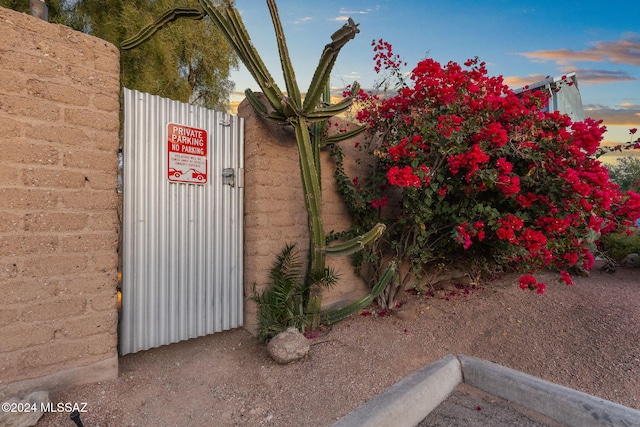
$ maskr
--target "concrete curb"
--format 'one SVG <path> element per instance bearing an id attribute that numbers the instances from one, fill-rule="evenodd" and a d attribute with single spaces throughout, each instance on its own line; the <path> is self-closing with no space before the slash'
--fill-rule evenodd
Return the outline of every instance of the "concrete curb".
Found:
<path id="1" fill-rule="evenodd" d="M 356 427 L 361 426 L 372 427 L 414 427 L 429 413 L 451 394 L 462 381 L 462 374 L 459 361 L 455 356 L 449 355 L 407 376 L 391 387 L 371 399 L 337 421 L 332 427 Z"/>
<path id="2" fill-rule="evenodd" d="M 570 427 L 640 427 L 640 411 L 602 399 L 565 387 L 480 359 L 463 355 L 456 356 L 448 355 L 408 376 L 338 420 L 332 427 L 366 426 L 371 427 L 414 427 L 445 400 L 462 382 L 495 396 L 530 409 Z"/>
<path id="3" fill-rule="evenodd" d="M 535 411 L 569 427 L 602 426 L 621 427 L 640 426 L 640 412 L 631 408 L 537 378 L 530 375 L 473 357 L 459 355 L 463 376 L 463 381 L 467 384 L 508 401 L 512 402 Z"/>

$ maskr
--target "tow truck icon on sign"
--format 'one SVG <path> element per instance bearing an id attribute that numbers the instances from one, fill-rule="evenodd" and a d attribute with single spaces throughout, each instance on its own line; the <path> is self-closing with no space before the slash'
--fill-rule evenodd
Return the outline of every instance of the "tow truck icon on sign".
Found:
<path id="1" fill-rule="evenodd" d="M 192 168 L 185 171 L 178 170 L 174 168 L 169 168 L 168 174 L 170 179 L 174 179 L 176 180 L 180 179 L 181 182 L 206 182 L 207 178 L 207 174 Z"/>
<path id="2" fill-rule="evenodd" d="M 183 173 L 183 172 L 174 168 L 170 168 L 169 171 L 169 175 L 170 177 L 179 178 Z"/>
<path id="3" fill-rule="evenodd" d="M 190 171 L 194 171 L 193 172 L 191 176 L 193 179 L 197 179 L 199 181 L 206 181 L 207 176 L 205 175 L 207 174 L 198 171 L 194 169 L 190 169 Z"/>

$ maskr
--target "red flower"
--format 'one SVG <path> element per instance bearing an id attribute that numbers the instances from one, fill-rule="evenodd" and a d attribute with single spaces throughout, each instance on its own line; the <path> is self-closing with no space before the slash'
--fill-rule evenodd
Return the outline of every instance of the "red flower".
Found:
<path id="1" fill-rule="evenodd" d="M 561 277 L 560 280 L 565 282 L 566 284 L 570 286 L 573 285 L 573 281 L 572 281 L 571 277 L 567 271 L 562 270 L 560 273 Z"/>
<path id="2" fill-rule="evenodd" d="M 408 138 L 403 138 L 399 144 L 388 148 L 388 153 L 389 157 L 394 161 L 398 161 L 404 157 L 411 157 L 411 158 L 415 157 L 415 153 L 413 153 L 407 149 Z"/>
<path id="3" fill-rule="evenodd" d="M 512 243 L 517 243 L 517 240 L 515 236 L 515 231 L 518 231 L 522 229 L 524 225 L 524 221 L 522 219 L 510 214 L 509 214 L 504 218 L 499 218 L 498 223 L 500 226 L 497 231 L 497 235 L 499 239 L 503 240 L 507 240 Z"/>
<path id="4" fill-rule="evenodd" d="M 516 194 L 520 192 L 520 177 L 516 175 L 517 176 L 512 176 L 504 174 L 498 177 L 498 181 L 497 185 L 500 190 L 507 196 L 511 196 Z"/>
<path id="5" fill-rule="evenodd" d="M 577 253 L 573 252 L 569 252 L 569 253 L 564 254 L 563 258 L 569 266 L 572 266 L 576 264 L 579 258 Z"/>
<path id="6" fill-rule="evenodd" d="M 630 134 L 632 135 L 636 133 L 637 132 L 637 128 L 633 128 L 629 130 Z"/>
<path id="7" fill-rule="evenodd" d="M 532 290 L 536 290 L 536 294 L 544 294 L 546 289 L 546 285 L 542 282 L 538 282 L 534 276 L 530 275 L 521 276 L 519 281 L 521 289 L 525 290 L 527 289 Z"/>
<path id="8" fill-rule="evenodd" d="M 479 165 L 488 162 L 490 158 L 482 149 L 478 144 L 474 144 L 468 152 L 451 156 L 447 159 L 451 171 L 454 175 L 458 173 L 461 167 L 466 167 L 468 171 L 466 175 L 468 180 L 479 169 Z"/>
<path id="9" fill-rule="evenodd" d="M 386 195 L 379 199 L 373 199 L 371 200 L 371 204 L 374 209 L 387 207 L 388 203 L 388 196 Z"/>
<path id="10" fill-rule="evenodd" d="M 490 142 L 496 147 L 501 148 L 507 143 L 509 139 L 508 134 L 501 124 L 494 122 L 489 124 L 486 128 L 481 130 L 474 138 L 475 142 L 485 141 Z"/>
<path id="11" fill-rule="evenodd" d="M 409 166 L 405 166 L 401 169 L 397 166 L 392 166 L 387 173 L 387 178 L 390 184 L 401 187 L 412 187 L 419 188 L 421 185 L 421 181 L 419 177 L 413 173 L 413 169 Z"/>
<path id="12" fill-rule="evenodd" d="M 583 253 L 585 257 L 585 259 L 583 263 L 583 267 L 587 270 L 591 270 L 592 269 L 594 264 L 595 264 L 595 259 L 593 255 L 587 248 L 583 249 Z"/>
<path id="13" fill-rule="evenodd" d="M 471 235 L 468 233 L 467 228 L 468 224 L 465 222 L 457 226 L 458 237 L 457 238 L 458 242 L 462 243 L 465 250 L 469 248 L 472 244 L 471 239 Z"/>
<path id="14" fill-rule="evenodd" d="M 482 241 L 485 237 L 485 233 L 484 229 L 483 229 L 485 225 L 483 221 L 477 221 L 471 227 L 467 222 L 463 222 L 463 223 L 457 226 L 457 241 L 462 244 L 465 250 L 469 248 L 472 244 L 472 238 L 476 237 L 478 241 Z"/>
<path id="15" fill-rule="evenodd" d="M 537 196 L 530 192 L 525 195 L 519 193 L 516 197 L 516 201 L 521 207 L 526 208 L 531 207 L 533 203 L 537 200 Z"/>
<path id="16" fill-rule="evenodd" d="M 529 289 L 533 290 L 534 286 L 537 282 L 536 278 L 534 276 L 530 275 L 522 275 L 519 280 L 520 288 L 524 290 Z"/>
<path id="17" fill-rule="evenodd" d="M 512 172 L 513 168 L 513 166 L 505 157 L 501 157 L 496 161 L 496 165 L 504 174 L 508 174 Z"/>

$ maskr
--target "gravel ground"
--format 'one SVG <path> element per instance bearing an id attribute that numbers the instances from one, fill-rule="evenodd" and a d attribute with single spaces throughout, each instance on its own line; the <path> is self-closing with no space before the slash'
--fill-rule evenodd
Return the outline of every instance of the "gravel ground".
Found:
<path id="1" fill-rule="evenodd" d="M 439 292 L 431 298 L 405 294 L 403 307 L 386 317 L 356 315 L 320 333 L 311 342 L 311 350 L 307 359 L 282 367 L 268 358 L 265 344 L 260 344 L 244 329 L 228 331 L 122 357 L 120 361 L 120 375 L 117 380 L 72 388 L 51 395 L 52 402 L 87 402 L 87 412 L 81 415 L 85 427 L 160 426 L 327 426 L 406 375 L 448 354 L 464 354 L 477 357 L 640 410 L 640 270 L 619 268 L 613 275 L 594 270 L 589 278 L 576 277 L 572 288 L 556 282 L 557 274 L 547 273 L 537 276 L 548 284 L 545 295 L 520 290 L 514 277 L 507 277 L 466 294 L 453 288 Z M 66 414 L 44 414 L 37 426 L 74 426 Z"/>

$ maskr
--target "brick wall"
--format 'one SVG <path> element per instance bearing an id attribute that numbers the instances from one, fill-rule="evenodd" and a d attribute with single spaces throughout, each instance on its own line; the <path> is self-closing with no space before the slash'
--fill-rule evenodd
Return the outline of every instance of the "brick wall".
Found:
<path id="1" fill-rule="evenodd" d="M 268 285 L 268 275 L 275 258 L 287 244 L 296 243 L 303 261 L 308 257 L 308 222 L 304 204 L 298 154 L 294 133 L 292 127 L 285 127 L 262 120 L 245 99 L 238 108 L 238 116 L 245 118 L 245 210 L 244 273 L 245 295 L 250 295 L 255 284 L 257 290 L 262 290 Z M 334 175 L 335 165 L 327 152 L 322 152 L 323 217 L 325 232 L 349 230 L 350 217 L 337 190 Z M 327 264 L 335 269 L 341 275 L 337 287 L 326 290 L 323 295 L 323 306 L 343 305 L 361 297 L 369 291 L 363 280 L 356 276 L 348 258 L 327 258 Z M 245 327 L 253 333 L 256 329 L 256 305 L 248 300 L 245 304 Z M 351 175 L 355 176 L 363 172 L 354 164 L 344 166 Z M 340 143 L 346 153 L 354 153 L 352 140 Z"/>
<path id="2" fill-rule="evenodd" d="M 48 389 L 117 377 L 117 312 L 116 305 L 118 225 L 116 184 L 119 119 L 119 54 L 113 44 L 0 7 L 0 378 L 0 397 L 36 389 Z"/>

